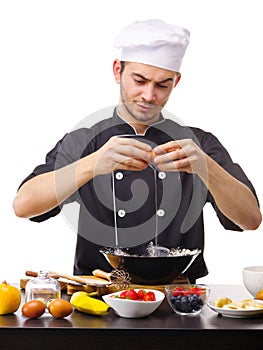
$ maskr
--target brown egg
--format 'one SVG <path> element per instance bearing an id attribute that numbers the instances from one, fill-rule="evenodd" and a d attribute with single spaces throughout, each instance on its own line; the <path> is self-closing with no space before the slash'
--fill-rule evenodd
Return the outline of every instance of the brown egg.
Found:
<path id="1" fill-rule="evenodd" d="M 22 313 L 25 317 L 30 318 L 37 318 L 41 316 L 45 311 L 46 306 L 45 305 L 42 301 L 36 299 L 35 301 L 34 299 L 29 301 L 22 306 Z"/>
<path id="2" fill-rule="evenodd" d="M 62 299 L 56 298 L 58 299 L 53 299 L 50 301 L 49 301 L 47 306 L 49 311 L 54 318 L 62 318 L 66 317 L 72 313 L 73 309 L 73 308 L 70 302 L 64 299 Z"/>

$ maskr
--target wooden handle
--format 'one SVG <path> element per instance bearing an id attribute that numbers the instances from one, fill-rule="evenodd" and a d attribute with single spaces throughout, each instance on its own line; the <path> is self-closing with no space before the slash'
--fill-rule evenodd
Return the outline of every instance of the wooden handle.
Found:
<path id="1" fill-rule="evenodd" d="M 38 277 L 38 273 L 33 271 L 26 271 L 25 274 L 27 276 L 34 277 Z"/>
<path id="2" fill-rule="evenodd" d="M 70 275 L 62 273 L 52 272 L 50 270 L 49 274 L 53 274 L 63 278 L 65 278 L 69 280 L 85 284 L 87 284 L 87 279 L 84 277 L 72 275 Z"/>
<path id="3" fill-rule="evenodd" d="M 25 275 L 31 277 L 38 277 L 38 273 L 34 271 L 29 270 L 25 272 Z M 50 277 L 55 278 L 53 279 L 57 279 L 60 277 L 55 273 L 53 273 L 49 272 L 48 275 Z"/>
<path id="4" fill-rule="evenodd" d="M 94 269 L 96 270 L 92 271 L 92 273 L 94 276 L 103 278 L 109 281 L 111 281 L 111 273 L 108 273 L 104 271 L 99 269 Z"/>

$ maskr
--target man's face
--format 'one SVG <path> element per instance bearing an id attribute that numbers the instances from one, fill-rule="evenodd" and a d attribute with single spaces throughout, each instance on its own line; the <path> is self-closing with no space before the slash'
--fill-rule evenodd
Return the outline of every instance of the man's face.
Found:
<path id="1" fill-rule="evenodd" d="M 120 85 L 120 114 L 129 122 L 141 123 L 148 125 L 153 123 L 159 119 L 160 112 L 166 103 L 172 90 L 180 79 L 180 74 L 175 72 L 157 67 L 139 63 L 129 62 L 125 62 L 125 66 L 121 75 L 117 71 L 117 77 L 115 72 L 115 79 Z M 117 66 L 120 61 L 114 62 Z"/>

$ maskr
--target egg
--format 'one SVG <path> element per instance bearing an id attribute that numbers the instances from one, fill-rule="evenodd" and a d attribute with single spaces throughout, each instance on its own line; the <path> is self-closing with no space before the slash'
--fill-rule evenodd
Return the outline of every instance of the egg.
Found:
<path id="1" fill-rule="evenodd" d="M 72 313 L 73 309 L 73 308 L 70 302 L 64 299 L 62 299 L 56 298 L 58 299 L 53 299 L 48 302 L 47 306 L 50 313 L 54 318 L 63 318 L 68 316 Z"/>
<path id="2" fill-rule="evenodd" d="M 25 317 L 30 318 L 37 318 L 41 316 L 45 311 L 46 306 L 45 305 L 42 301 L 35 299 L 34 299 L 25 303 L 22 307 L 22 313 Z"/>

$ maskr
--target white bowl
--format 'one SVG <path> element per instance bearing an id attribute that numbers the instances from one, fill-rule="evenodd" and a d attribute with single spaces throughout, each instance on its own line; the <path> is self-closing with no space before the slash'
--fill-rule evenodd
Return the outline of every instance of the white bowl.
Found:
<path id="1" fill-rule="evenodd" d="M 115 312 L 119 316 L 127 318 L 136 318 L 145 317 L 149 315 L 155 311 L 160 305 L 164 299 L 165 295 L 164 293 L 158 290 L 150 289 L 144 289 L 146 292 L 150 291 L 154 292 L 156 300 L 154 301 L 143 301 L 123 299 L 117 298 L 113 296 L 118 296 L 123 292 L 120 291 L 102 296 L 104 302 L 108 304 Z M 137 293 L 141 288 L 139 289 L 134 289 Z"/>
<path id="2" fill-rule="evenodd" d="M 246 267 L 242 270 L 243 278 L 243 282 L 245 287 L 250 294 L 255 298 L 258 292 L 258 291 L 263 289 L 263 266 L 248 266 L 250 267 Z"/>

